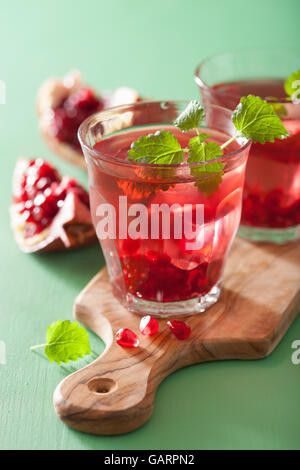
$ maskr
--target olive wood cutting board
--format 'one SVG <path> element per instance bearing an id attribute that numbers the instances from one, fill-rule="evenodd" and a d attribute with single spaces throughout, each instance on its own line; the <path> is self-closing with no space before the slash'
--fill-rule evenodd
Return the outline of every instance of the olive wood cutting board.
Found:
<path id="1" fill-rule="evenodd" d="M 252 360 L 266 357 L 273 351 L 300 310 L 300 243 L 292 243 L 280 246 L 268 244 L 255 244 L 236 238 L 226 265 L 222 293 L 218 302 L 204 313 L 184 318 L 192 330 L 189 339 L 180 342 L 169 330 L 166 319 L 159 319 L 159 332 L 153 336 L 143 336 L 139 331 L 140 317 L 128 311 L 113 297 L 106 269 L 102 270 L 87 286 L 75 300 L 74 317 L 104 340 L 106 348 L 102 355 L 92 363 L 64 379 L 54 392 L 54 405 L 58 417 L 70 427 L 88 433 L 109 435 L 126 433 L 140 427 L 150 418 L 153 411 L 156 391 L 162 380 L 176 370 L 195 363 L 231 359 Z M 115 342 L 115 332 L 121 328 L 128 328 L 137 333 L 141 341 L 139 348 L 123 348 Z"/>

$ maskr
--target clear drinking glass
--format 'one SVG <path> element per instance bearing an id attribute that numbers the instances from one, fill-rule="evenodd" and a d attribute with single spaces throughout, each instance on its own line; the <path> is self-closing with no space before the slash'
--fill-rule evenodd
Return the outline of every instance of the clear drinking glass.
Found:
<path id="1" fill-rule="evenodd" d="M 217 160 L 222 161 L 224 166 L 223 176 L 197 172 L 192 173 L 191 169 L 195 170 L 206 163 L 159 165 L 133 162 L 127 159 L 127 153 L 132 143 L 140 137 L 163 129 L 174 133 L 183 148 L 197 132 L 193 131 L 182 133 L 172 123 L 187 106 L 188 102 L 143 102 L 110 109 L 91 116 L 79 128 L 79 138 L 86 159 L 88 170 L 92 218 L 104 253 L 114 294 L 128 309 L 137 313 L 165 317 L 194 314 L 205 310 L 218 300 L 224 264 L 240 221 L 241 204 L 244 173 L 250 142 L 241 138 L 226 148 L 226 154 Z M 233 135 L 234 129 L 229 110 L 216 106 L 208 106 L 206 110 L 206 124 L 203 130 L 211 136 L 209 140 L 222 144 Z M 208 195 L 207 184 L 215 178 L 220 182 L 216 190 Z"/>
<path id="2" fill-rule="evenodd" d="M 210 105 L 214 104 L 234 109 L 242 96 L 250 94 L 257 95 L 276 105 L 284 124 L 291 136 L 286 139 L 264 144 L 252 144 L 247 165 L 243 198 L 243 205 L 239 235 L 247 239 L 255 241 L 270 241 L 278 243 L 282 243 L 300 238 L 300 96 L 292 101 L 288 99 L 284 90 L 284 81 L 292 73 L 300 69 L 300 49 L 277 48 L 273 49 L 247 50 L 219 55 L 204 60 L 197 68 L 195 78 L 205 104 Z"/>

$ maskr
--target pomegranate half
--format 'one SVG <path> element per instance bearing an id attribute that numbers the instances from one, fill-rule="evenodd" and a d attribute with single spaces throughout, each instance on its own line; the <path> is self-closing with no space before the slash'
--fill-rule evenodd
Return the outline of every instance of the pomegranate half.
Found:
<path id="1" fill-rule="evenodd" d="M 23 252 L 30 253 L 66 250 L 82 247 L 93 243 L 97 240 L 91 217 L 89 206 L 89 196 L 86 190 L 75 180 L 67 176 L 61 177 L 57 170 L 47 162 L 41 159 L 29 160 L 20 158 L 17 162 L 14 172 L 12 202 L 10 211 L 12 228 L 18 245 Z"/>
<path id="2" fill-rule="evenodd" d="M 113 93 L 107 92 L 99 95 L 93 90 L 85 85 L 78 71 L 72 71 L 63 78 L 49 78 L 42 85 L 39 90 L 37 98 L 37 110 L 40 131 L 48 147 L 57 155 L 83 168 L 86 168 L 84 159 L 77 136 L 77 132 L 80 125 L 85 119 L 94 113 L 110 107 L 133 103 L 140 101 L 141 99 L 138 93 L 133 89 L 125 87 L 119 87 Z"/>

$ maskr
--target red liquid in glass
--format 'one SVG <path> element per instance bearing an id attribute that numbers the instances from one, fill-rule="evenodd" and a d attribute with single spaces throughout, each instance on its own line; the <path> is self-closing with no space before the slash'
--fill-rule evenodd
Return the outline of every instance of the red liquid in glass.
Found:
<path id="1" fill-rule="evenodd" d="M 115 265 L 109 269 L 111 276 L 114 280 L 115 289 L 120 289 L 121 293 L 115 292 L 119 297 L 128 292 L 139 299 L 163 302 L 186 300 L 207 294 L 218 282 L 222 274 L 224 260 L 239 225 L 241 205 L 242 189 L 244 178 L 245 159 L 238 158 L 229 170 L 225 172 L 218 190 L 208 197 L 195 186 L 194 181 L 177 181 L 169 185 L 156 178 L 141 179 L 140 167 L 126 168 L 126 177 L 117 177 L 117 164 L 111 164 L 111 172 L 99 165 L 97 169 L 93 169 L 93 177 L 90 186 L 91 206 L 95 227 L 100 221 L 96 214 L 97 206 L 102 203 L 111 203 L 117 211 L 116 224 L 116 234 L 119 230 L 119 210 L 118 206 L 119 196 L 127 195 L 129 208 L 134 203 L 146 204 L 150 220 L 152 210 L 151 204 L 166 204 L 170 206 L 175 203 L 192 205 L 193 219 L 192 217 L 193 229 L 204 229 L 203 246 L 197 250 L 188 250 L 187 245 L 190 240 L 174 238 L 174 214 L 171 213 L 170 239 L 128 239 L 100 240 L 105 253 L 109 253 L 110 258 L 106 265 Z M 108 156 L 126 159 L 131 143 L 141 136 L 156 131 L 160 128 L 144 128 L 139 130 L 125 132 L 104 139 L 95 145 L 95 149 Z M 182 148 L 186 147 L 189 139 L 195 135 L 192 131 L 184 134 L 174 127 L 163 127 L 175 134 Z M 196 227 L 194 213 L 196 204 L 204 204 L 204 223 L 202 227 Z M 206 129 L 212 140 L 220 144 L 227 140 L 229 136 Z M 240 148 L 237 142 L 233 142 L 225 151 L 231 152 Z"/>
<path id="2" fill-rule="evenodd" d="M 300 225 L 300 104 L 287 103 L 286 108 L 289 116 L 283 118 L 283 122 L 290 135 L 287 139 L 283 140 L 276 139 L 274 143 L 258 144 L 252 144 L 247 165 L 243 201 L 241 224 L 248 226 L 274 228 L 285 228 Z M 211 92 L 210 102 L 228 107 L 232 109 L 238 104 L 240 97 L 252 94 L 265 98 L 276 97 L 277 101 L 285 101 L 284 81 L 280 79 L 259 79 L 219 84 L 214 86 Z"/>

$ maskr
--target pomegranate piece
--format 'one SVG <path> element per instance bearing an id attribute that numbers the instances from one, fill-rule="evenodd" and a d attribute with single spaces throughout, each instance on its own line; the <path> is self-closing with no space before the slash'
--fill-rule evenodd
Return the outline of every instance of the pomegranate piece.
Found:
<path id="1" fill-rule="evenodd" d="M 81 123 L 92 114 L 103 109 L 103 101 L 95 95 L 93 91 L 89 88 L 80 88 L 80 89 L 70 94 L 67 98 L 62 101 L 58 107 L 53 110 L 51 121 L 51 130 L 53 134 L 59 141 L 64 142 L 72 146 L 76 149 L 80 150 L 80 144 L 77 135 L 78 129 Z"/>
<path id="2" fill-rule="evenodd" d="M 42 85 L 38 93 L 37 102 L 37 109 L 40 130 L 47 144 L 57 155 L 85 168 L 85 163 L 78 139 L 77 134 L 80 124 L 87 118 L 93 114 L 106 108 L 123 104 L 136 102 L 140 100 L 138 93 L 132 89 L 124 87 L 118 88 L 112 93 L 105 93 L 100 96 L 92 89 L 84 84 L 78 71 L 72 71 L 61 79 L 51 78 L 45 81 Z"/>
<path id="3" fill-rule="evenodd" d="M 191 333 L 191 329 L 189 325 L 182 321 L 178 321 L 174 320 L 172 321 L 168 321 L 167 324 L 170 329 L 177 339 L 181 340 L 185 340 L 188 339 Z"/>
<path id="4" fill-rule="evenodd" d="M 139 339 L 135 333 L 129 329 L 125 328 L 121 328 L 123 329 L 118 330 L 116 334 L 116 340 L 119 345 L 126 348 L 135 348 L 139 347 L 140 342 Z"/>
<path id="5" fill-rule="evenodd" d="M 92 113 L 96 110 L 103 108 L 103 103 L 101 99 L 96 96 L 94 92 L 91 88 L 83 87 L 73 93 L 66 99 L 64 103 L 64 107 L 68 115 L 72 118 L 81 113 L 79 112 L 88 113 Z"/>
<path id="6" fill-rule="evenodd" d="M 13 192 L 13 200 L 11 210 L 11 219 L 17 242 L 23 251 L 28 252 L 46 251 L 72 248 L 96 241 L 96 236 L 92 224 L 89 208 L 89 196 L 85 189 L 73 179 L 67 176 L 61 177 L 56 169 L 47 162 L 41 159 L 30 160 L 20 159 L 17 164 L 14 177 Z"/>
<path id="7" fill-rule="evenodd" d="M 147 336 L 151 336 L 157 333 L 159 328 L 159 325 L 157 320 L 149 315 L 147 315 L 142 318 L 140 322 L 140 330 L 143 335 Z"/>
<path id="8" fill-rule="evenodd" d="M 77 193 L 81 201 L 89 208 L 89 198 L 88 194 L 75 180 L 65 177 L 61 180 L 57 171 L 48 163 L 40 159 L 30 161 L 28 168 L 23 173 L 20 189 L 14 198 L 14 202 L 23 202 L 19 212 L 24 215 L 26 222 L 30 223 L 35 227 L 31 227 L 30 234 L 39 233 L 47 227 L 48 227 L 62 206 L 66 198 L 68 193 Z"/>

